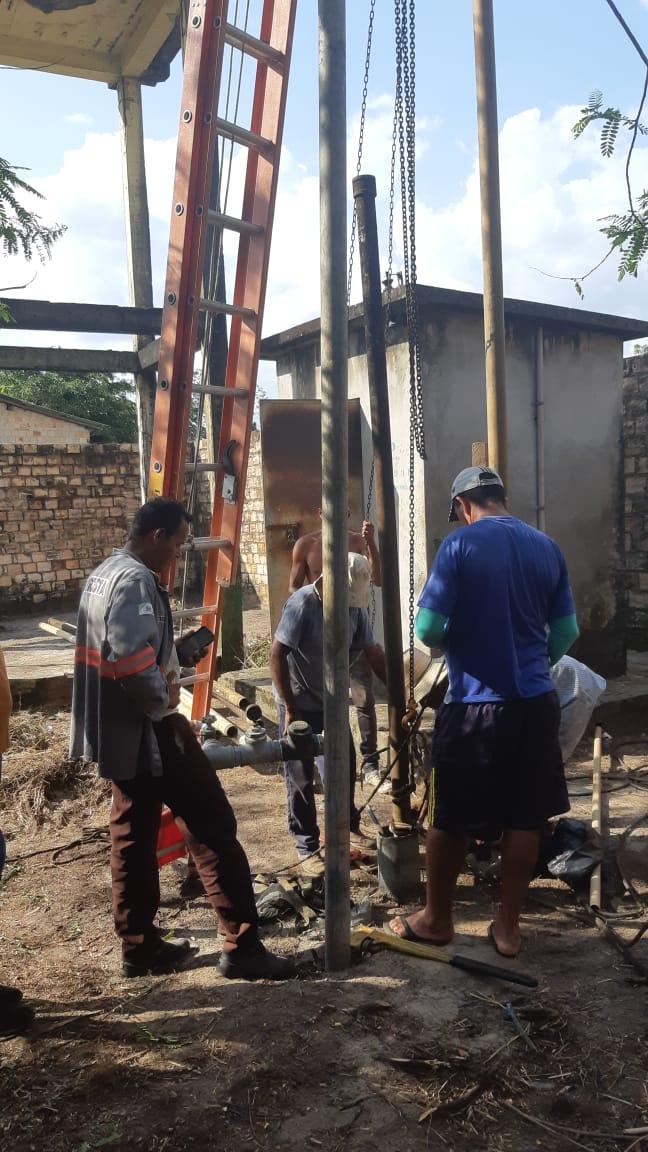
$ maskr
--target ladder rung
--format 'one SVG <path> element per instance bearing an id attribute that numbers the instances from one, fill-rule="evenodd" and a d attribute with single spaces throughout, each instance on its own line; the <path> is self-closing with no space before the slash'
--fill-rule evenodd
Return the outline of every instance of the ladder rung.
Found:
<path id="1" fill-rule="evenodd" d="M 185 463 L 185 468 L 199 473 L 220 472 L 226 466 L 219 462 L 204 462 L 200 461 L 196 463 L 195 461 L 191 461 Z"/>
<path id="2" fill-rule="evenodd" d="M 231 305 L 224 302 L 208 300 L 204 298 L 200 300 L 200 308 L 203 310 L 213 314 L 222 314 L 234 316 L 238 316 L 248 321 L 252 321 L 256 319 L 256 312 L 252 309 L 246 308 L 241 306 Z"/>
<path id="3" fill-rule="evenodd" d="M 279 69 L 285 65 L 285 55 L 277 49 L 253 36 L 234 25 L 226 22 L 225 29 L 225 39 L 227 43 L 258 60 L 271 65 L 276 65 Z"/>
<path id="4" fill-rule="evenodd" d="M 217 605 L 205 605 L 194 608 L 187 608 L 172 612 L 173 620 L 181 620 L 187 618 L 195 618 L 206 615 L 210 615 L 216 612 L 218 607 Z"/>
<path id="5" fill-rule="evenodd" d="M 215 128 L 217 133 L 224 137 L 261 153 L 271 153 L 276 149 L 272 141 L 234 123 L 218 117 L 215 121 Z"/>
<path id="6" fill-rule="evenodd" d="M 252 235 L 261 235 L 265 232 L 262 226 L 239 218 L 223 214 L 212 209 L 209 209 L 207 216 L 209 223 L 229 230 Z"/>
<path id="7" fill-rule="evenodd" d="M 249 394 L 247 390 L 243 388 L 231 388 L 223 386 L 201 385 L 195 385 L 191 388 L 193 392 L 220 397 L 228 397 L 232 398 L 247 397 Z"/>
<path id="8" fill-rule="evenodd" d="M 178 682 L 180 686 L 185 686 L 203 682 L 210 680 L 210 673 L 201 673 L 195 674 L 185 677 L 180 677 Z"/>
<path id="9" fill-rule="evenodd" d="M 227 549 L 231 547 L 231 542 L 229 539 L 220 537 L 198 537 L 191 540 L 181 546 L 181 551 L 186 553 L 193 551 L 208 551 L 220 549 Z"/>

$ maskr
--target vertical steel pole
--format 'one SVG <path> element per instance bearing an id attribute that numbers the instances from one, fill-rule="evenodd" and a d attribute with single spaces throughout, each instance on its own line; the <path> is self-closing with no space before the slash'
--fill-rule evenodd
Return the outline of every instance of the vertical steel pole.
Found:
<path id="1" fill-rule="evenodd" d="M 497 103 L 493 8 L 493 0 L 473 0 L 473 8 L 480 174 L 482 245 L 483 253 L 485 365 L 488 451 L 488 463 L 498 471 L 506 484 L 508 467 L 505 377 L 505 337 L 499 172 Z"/>
<path id="2" fill-rule="evenodd" d="M 353 193 L 356 207 L 361 271 L 374 460 L 376 520 L 381 558 L 384 643 L 386 657 L 390 747 L 390 757 L 395 757 L 391 775 L 395 799 L 392 806 L 393 825 L 409 825 L 411 816 L 409 790 L 409 756 L 407 746 L 403 747 L 403 719 L 406 710 L 400 598 L 399 559 L 384 324 L 376 211 L 376 182 L 374 176 L 362 175 L 353 179 Z"/>
<path id="3" fill-rule="evenodd" d="M 136 307 L 153 308 L 153 296 L 150 232 L 145 161 L 141 84 L 138 80 L 122 77 L 117 84 L 118 103 L 121 127 L 122 165 L 128 264 L 128 283 L 129 303 Z M 135 373 L 135 381 L 140 467 L 140 487 L 142 501 L 146 501 L 156 386 L 156 372 L 151 369 Z M 136 335 L 133 339 L 133 351 L 138 351 L 148 343 L 147 338 Z"/>
<path id="4" fill-rule="evenodd" d="M 345 0 L 319 0 L 320 231 L 321 329 L 322 510 L 323 536 L 324 672 L 326 874 L 325 948 L 327 969 L 335 971 L 348 966 L 350 953 L 349 792 L 348 544 L 348 428 L 347 421 L 348 371 L 348 327 L 346 293 L 347 260 L 346 113 L 346 55 Z"/>

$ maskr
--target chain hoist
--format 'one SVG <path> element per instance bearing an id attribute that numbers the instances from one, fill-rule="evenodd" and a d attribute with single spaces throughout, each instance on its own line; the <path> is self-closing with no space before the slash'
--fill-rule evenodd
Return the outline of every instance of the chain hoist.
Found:
<path id="1" fill-rule="evenodd" d="M 370 0 L 366 53 L 365 57 L 357 158 L 356 165 L 356 176 L 360 175 L 363 153 L 371 57 L 376 3 L 376 0 Z M 350 241 L 347 287 L 347 308 L 350 304 L 356 238 L 357 232 L 357 216 L 355 202 L 354 203 Z M 372 458 L 364 520 L 369 522 L 373 495 L 375 468 L 375 460 L 372 453 Z M 370 617 L 372 629 L 375 623 L 376 611 L 376 601 L 374 585 L 372 580 L 371 587 L 371 604 Z"/>
<path id="2" fill-rule="evenodd" d="M 415 685 L 414 653 L 415 581 L 415 466 L 417 453 L 423 461 L 426 457 L 424 426 L 417 287 L 416 230 L 416 165 L 415 142 L 416 110 L 415 98 L 416 56 L 415 0 L 395 0 L 394 11 L 395 25 L 396 81 L 391 165 L 388 294 L 388 311 L 390 300 L 392 272 L 394 193 L 396 154 L 397 145 L 401 188 L 401 207 L 406 318 L 408 337 L 410 400 L 409 481 L 408 516 L 409 542 L 409 581 L 408 592 L 409 700 L 413 702 Z"/>

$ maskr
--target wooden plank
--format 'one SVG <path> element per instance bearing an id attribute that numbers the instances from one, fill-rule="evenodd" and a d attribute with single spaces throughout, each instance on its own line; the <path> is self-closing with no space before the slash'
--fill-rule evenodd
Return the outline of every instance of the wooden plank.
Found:
<path id="1" fill-rule="evenodd" d="M 602 756 L 602 726 L 598 723 L 595 728 L 592 777 L 592 815 L 591 822 L 592 830 L 600 835 L 601 847 L 605 848 L 605 837 L 603 791 Z M 597 909 L 602 909 L 603 892 L 602 887 L 602 862 L 599 862 L 591 874 L 589 899 L 590 907 Z"/>
<path id="2" fill-rule="evenodd" d="M 155 308 L 138 308 L 99 304 L 86 304 L 74 302 L 56 302 L 17 298 L 1 298 L 0 302 L 8 308 L 14 323 L 6 326 L 8 330 L 19 329 L 30 330 L 127 334 L 137 334 L 150 337 L 159 336 L 163 310 Z"/>
<path id="3" fill-rule="evenodd" d="M 5 370 L 40 371 L 53 371 L 75 373 L 135 373 L 139 367 L 139 359 L 137 353 L 121 350 L 51 348 L 0 345 L 0 369 Z"/>

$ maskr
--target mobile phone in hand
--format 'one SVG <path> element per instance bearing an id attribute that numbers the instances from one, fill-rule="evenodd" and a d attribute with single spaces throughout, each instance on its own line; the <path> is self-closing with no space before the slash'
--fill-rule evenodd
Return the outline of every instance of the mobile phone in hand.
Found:
<path id="1" fill-rule="evenodd" d="M 207 627 L 201 626 L 197 631 L 187 636 L 183 637 L 181 641 L 177 643 L 176 648 L 180 664 L 184 667 L 192 666 L 198 653 L 213 642 L 215 638 L 214 633 Z"/>

